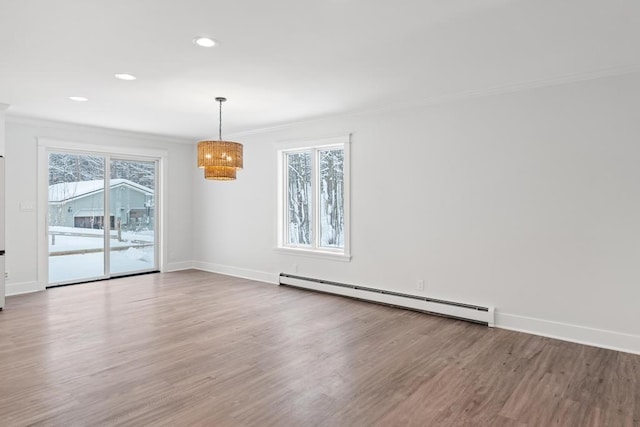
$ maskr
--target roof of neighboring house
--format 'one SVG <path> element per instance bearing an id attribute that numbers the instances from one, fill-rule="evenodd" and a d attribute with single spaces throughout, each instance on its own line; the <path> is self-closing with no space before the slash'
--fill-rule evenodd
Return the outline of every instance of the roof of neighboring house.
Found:
<path id="1" fill-rule="evenodd" d="M 76 211 L 74 211 L 74 217 L 100 217 L 104 215 L 104 211 L 99 209 L 80 209 Z M 110 216 L 114 216 L 114 212 L 110 212 L 109 214 Z"/>
<path id="2" fill-rule="evenodd" d="M 91 180 L 89 181 L 69 182 L 54 184 L 49 186 L 49 203 L 60 203 L 78 199 L 94 194 L 103 192 L 104 180 Z M 110 179 L 110 188 L 112 189 L 117 187 L 126 186 L 138 191 L 147 195 L 154 195 L 154 190 L 126 179 Z"/>

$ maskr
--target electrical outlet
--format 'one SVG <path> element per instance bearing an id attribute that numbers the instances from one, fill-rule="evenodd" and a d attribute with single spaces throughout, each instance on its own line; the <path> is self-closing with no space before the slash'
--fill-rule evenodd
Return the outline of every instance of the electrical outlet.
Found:
<path id="1" fill-rule="evenodd" d="M 420 291 L 424 291 L 424 280 L 418 280 L 416 285 L 416 289 Z"/>
<path id="2" fill-rule="evenodd" d="M 5 271 L 4 276 L 5 279 L 8 279 L 9 277 L 9 273 Z"/>
<path id="3" fill-rule="evenodd" d="M 292 267 L 293 273 L 298 273 L 298 264 L 293 264 Z"/>

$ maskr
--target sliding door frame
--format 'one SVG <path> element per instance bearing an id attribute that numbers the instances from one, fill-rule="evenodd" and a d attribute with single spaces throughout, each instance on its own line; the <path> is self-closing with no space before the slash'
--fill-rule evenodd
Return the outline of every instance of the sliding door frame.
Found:
<path id="1" fill-rule="evenodd" d="M 110 166 L 111 160 L 130 160 L 153 161 L 157 162 L 156 175 L 156 193 L 155 197 L 156 211 L 156 230 L 155 243 L 157 247 L 155 254 L 157 267 L 162 272 L 166 271 L 167 255 L 166 239 L 167 233 L 166 212 L 168 204 L 166 200 L 168 152 L 164 150 L 123 147 L 110 147 L 56 140 L 45 138 L 37 138 L 38 154 L 38 175 L 37 218 L 38 278 L 37 276 L 38 290 L 45 290 L 48 285 L 49 275 L 48 219 L 49 153 L 53 152 L 105 156 L 105 182 L 110 179 Z M 111 274 L 107 270 L 110 254 L 105 245 L 105 277 L 116 277 L 124 274 Z M 109 236 L 110 222 L 105 220 L 105 241 Z M 105 191 L 105 204 L 104 209 L 109 210 L 108 191 Z"/>

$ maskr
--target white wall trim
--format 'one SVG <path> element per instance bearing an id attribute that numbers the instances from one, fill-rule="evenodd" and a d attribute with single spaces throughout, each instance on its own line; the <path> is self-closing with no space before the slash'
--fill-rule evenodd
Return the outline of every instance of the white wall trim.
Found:
<path id="1" fill-rule="evenodd" d="M 337 134 L 317 137 L 310 137 L 289 139 L 279 140 L 273 143 L 273 146 L 276 150 L 281 151 L 293 150 L 301 148 L 306 148 L 318 146 L 318 147 L 327 146 L 340 145 L 342 144 L 347 145 L 351 143 L 351 132 Z"/>
<path id="2" fill-rule="evenodd" d="M 164 272 L 173 272 L 191 269 L 195 268 L 193 266 L 194 262 L 192 261 L 183 261 L 181 262 L 172 262 L 167 264 L 166 267 L 166 271 Z"/>
<path id="3" fill-rule="evenodd" d="M 8 112 L 6 118 L 7 123 L 37 127 L 76 131 L 82 131 L 96 134 L 119 137 L 126 137 L 168 143 L 193 144 L 194 140 L 183 137 L 162 135 L 111 128 L 102 127 L 77 123 L 58 121 L 26 116 Z"/>
<path id="4" fill-rule="evenodd" d="M 640 336 L 607 330 L 598 329 L 506 313 L 495 310 L 495 327 L 520 332 L 591 346 L 640 355 Z M 192 268 L 204 271 L 269 283 L 279 284 L 279 274 L 199 261 L 192 261 Z"/>
<path id="5" fill-rule="evenodd" d="M 168 239 L 168 209 L 169 203 L 167 195 L 168 182 L 169 150 L 132 147 L 108 147 L 78 142 L 36 137 L 37 149 L 37 170 L 38 174 L 37 187 L 37 258 L 38 284 L 40 290 L 44 290 L 48 283 L 48 244 L 47 240 L 48 230 L 47 214 L 48 210 L 48 150 L 59 150 L 108 156 L 131 156 L 147 158 L 158 162 L 156 204 L 160 208 L 156 211 L 157 219 L 157 228 L 156 245 L 158 245 L 158 269 L 163 272 L 167 270 L 168 251 L 166 246 Z"/>
<path id="6" fill-rule="evenodd" d="M 496 310 L 496 320 L 495 327 L 503 329 L 526 333 L 586 345 L 635 354 L 640 354 L 640 336 L 570 324 L 500 312 Z M 184 261 L 167 264 L 167 272 L 194 269 L 273 284 L 279 284 L 279 274 L 200 261 Z M 6 284 L 6 295 L 10 296 L 40 291 L 37 281 Z"/>
<path id="7" fill-rule="evenodd" d="M 168 156 L 168 150 L 133 147 L 121 147 L 119 146 L 115 148 L 102 145 L 97 145 L 80 142 L 53 139 L 49 138 L 37 137 L 37 143 L 39 147 L 43 146 L 48 148 L 85 153 L 93 153 L 103 155 L 125 155 L 148 157 L 156 159 L 160 159 Z"/>
<path id="8" fill-rule="evenodd" d="M 351 259 L 351 255 L 347 254 L 337 253 L 320 250 L 309 249 L 292 247 L 286 247 L 275 247 L 273 250 L 283 255 L 294 256 L 299 256 L 312 258 L 323 259 L 333 261 L 349 262 Z"/>
<path id="9" fill-rule="evenodd" d="M 495 327 L 510 330 L 591 346 L 640 355 L 640 336 L 607 330 L 598 329 L 506 313 L 495 310 Z M 279 284 L 279 274 L 199 261 L 193 261 L 192 265 L 194 269 L 274 284 Z"/>
<path id="10" fill-rule="evenodd" d="M 6 296 L 10 296 L 36 292 L 41 290 L 39 286 L 37 281 L 30 281 L 28 282 L 24 282 L 12 283 L 10 282 L 6 283 Z"/>
<path id="11" fill-rule="evenodd" d="M 620 76 L 640 72 L 640 65 L 635 64 L 628 66 L 616 66 L 593 71 L 560 75 L 551 78 L 526 81 L 446 94 L 412 101 L 386 105 L 381 107 L 359 110 L 344 111 L 339 113 L 322 115 L 310 118 L 276 124 L 260 128 L 228 133 L 227 137 L 238 138 L 285 130 L 299 126 L 312 124 L 333 118 L 354 117 L 388 113 L 399 111 L 423 108 L 471 99 L 490 96 L 520 92 L 533 89 L 549 87 L 609 77 Z"/>
<path id="12" fill-rule="evenodd" d="M 37 173 L 36 206 L 37 236 L 36 240 L 37 256 L 37 263 L 36 267 L 37 271 L 37 286 L 38 290 L 45 290 L 48 280 L 48 218 L 48 164 L 47 147 L 43 145 L 37 147 Z"/>
<path id="13" fill-rule="evenodd" d="M 496 310 L 496 322 L 495 327 L 547 337 L 581 344 L 630 353 L 636 354 L 640 354 L 640 336 L 570 324 L 500 312 Z"/>
<path id="14" fill-rule="evenodd" d="M 277 193 L 275 209 L 277 224 L 275 231 L 276 250 L 291 255 L 314 256 L 320 258 L 339 260 L 349 262 L 351 258 L 350 251 L 350 194 L 351 186 L 350 182 L 351 158 L 350 154 L 351 146 L 351 132 L 346 134 L 318 139 L 292 139 L 285 141 L 279 141 L 274 144 L 277 165 L 276 176 Z M 287 152 L 295 151 L 299 149 L 311 151 L 314 159 L 312 168 L 313 210 L 312 218 L 314 239 L 311 247 L 294 247 L 285 245 L 287 227 L 285 218 L 287 186 L 286 182 L 285 157 Z M 343 249 L 334 251 L 320 246 L 319 237 L 319 222 L 318 217 L 320 209 L 319 197 L 318 150 L 324 147 L 341 147 L 344 152 L 344 168 L 343 173 L 344 179 L 344 242 Z"/>
<path id="15" fill-rule="evenodd" d="M 248 269 L 237 267 L 211 263 L 200 261 L 193 261 L 193 268 L 203 271 L 221 274 L 273 284 L 279 284 L 279 273 L 273 273 Z"/>

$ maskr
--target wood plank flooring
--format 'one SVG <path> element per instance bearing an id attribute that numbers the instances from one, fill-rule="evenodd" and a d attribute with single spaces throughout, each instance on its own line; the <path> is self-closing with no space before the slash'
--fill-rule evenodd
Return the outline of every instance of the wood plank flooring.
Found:
<path id="1" fill-rule="evenodd" d="M 148 275 L 53 289 L 44 292 L 7 298 L 7 307 L 0 315 L 0 426 L 50 425 L 55 426 L 132 425 L 177 426 L 193 425 L 214 426 L 465 426 L 640 426 L 640 356 L 563 342 L 339 297 L 191 270 L 174 273 Z"/>

